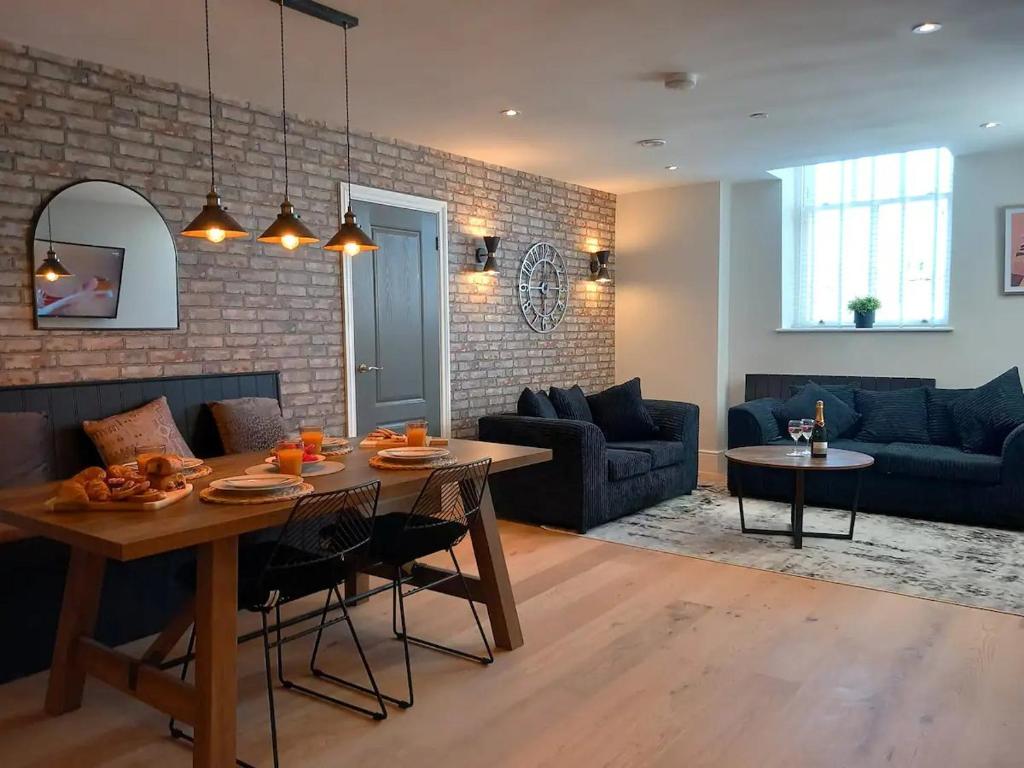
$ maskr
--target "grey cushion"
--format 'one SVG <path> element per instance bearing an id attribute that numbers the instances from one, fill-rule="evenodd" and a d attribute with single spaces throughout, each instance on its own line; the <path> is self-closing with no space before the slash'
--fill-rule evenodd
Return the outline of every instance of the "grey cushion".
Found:
<path id="1" fill-rule="evenodd" d="M 549 396 L 559 418 L 583 421 L 593 423 L 594 421 L 586 396 L 578 385 L 574 385 L 571 389 L 562 389 L 555 387 L 550 387 Z"/>
<path id="2" fill-rule="evenodd" d="M 287 437 L 287 430 L 278 401 L 272 398 L 248 397 L 209 403 L 226 454 L 268 450 L 274 447 L 277 442 Z"/>
<path id="3" fill-rule="evenodd" d="M 1024 422 L 1024 401 L 1018 369 L 1014 367 L 995 379 L 955 400 L 950 407 L 964 451 L 975 453 L 1000 454 L 1005 439 L 1014 428 Z"/>
<path id="4" fill-rule="evenodd" d="M 626 450 L 607 449 L 608 479 L 612 481 L 622 480 L 651 472 L 652 466 L 651 457 L 648 453 Z"/>
<path id="5" fill-rule="evenodd" d="M 587 400 L 594 422 L 600 427 L 607 440 L 645 440 L 654 438 L 658 434 L 658 429 L 642 398 L 640 379 L 635 378 L 622 384 L 613 386 L 599 393 L 589 396 Z"/>
<path id="6" fill-rule="evenodd" d="M 947 389 L 925 388 L 926 398 L 929 439 L 933 444 L 960 447 L 961 443 L 952 414 L 951 407 L 952 403 L 964 395 L 974 390 L 968 389 Z"/>
<path id="7" fill-rule="evenodd" d="M 859 387 L 859 382 L 852 382 L 848 384 L 825 384 L 820 386 L 846 403 L 851 409 L 856 410 L 855 392 Z M 789 392 L 790 397 L 797 395 L 805 385 L 791 385 Z M 808 384 L 817 383 L 809 380 Z"/>
<path id="8" fill-rule="evenodd" d="M 879 460 L 884 471 L 889 474 L 907 475 L 917 477 L 980 484 L 994 485 L 1001 482 L 1002 460 L 997 456 L 967 453 L 955 447 L 896 442 L 886 446 Z"/>
<path id="9" fill-rule="evenodd" d="M 607 443 L 607 447 L 611 449 L 640 452 L 648 454 L 652 460 L 652 465 L 655 469 L 669 466 L 686 461 L 687 455 L 685 446 L 680 441 L 652 440 L 643 441 L 620 441 Z"/>
<path id="10" fill-rule="evenodd" d="M 929 443 L 926 397 L 924 387 L 887 391 L 858 390 L 856 394 L 857 408 L 861 415 L 860 428 L 856 435 L 858 441 L 882 443 L 900 442 L 913 443 Z"/>
<path id="11" fill-rule="evenodd" d="M 545 418 L 559 418 L 557 413 L 547 394 L 542 390 L 534 391 L 527 387 L 522 392 L 517 403 L 517 415 L 521 416 Z"/>
<path id="12" fill-rule="evenodd" d="M 0 488 L 41 483 L 51 480 L 49 459 L 50 453 L 48 419 L 46 413 L 26 412 L 0 412 L 0 433 L 7 444 L 4 453 L 4 457 L 0 462 Z M 12 441 L 16 441 L 16 447 L 12 446 Z"/>
<path id="13" fill-rule="evenodd" d="M 780 405 L 774 408 L 773 413 L 778 422 L 781 433 L 786 437 L 788 421 L 797 419 L 814 418 L 816 410 L 816 403 L 819 399 L 824 402 L 826 429 L 828 441 L 833 442 L 852 431 L 861 416 L 839 398 L 819 385 L 812 382 L 802 387 L 799 393 Z"/>

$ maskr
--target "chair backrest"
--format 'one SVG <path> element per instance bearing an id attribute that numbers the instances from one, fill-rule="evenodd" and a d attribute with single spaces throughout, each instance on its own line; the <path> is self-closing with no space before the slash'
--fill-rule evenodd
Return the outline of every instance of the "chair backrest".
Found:
<path id="1" fill-rule="evenodd" d="M 276 572 L 292 571 L 302 568 L 330 565 L 332 561 L 340 566 L 343 561 L 357 557 L 368 548 L 374 525 L 380 490 L 380 481 L 373 481 L 362 485 L 336 491 L 305 496 L 298 499 L 286 523 L 281 529 L 275 546 L 263 569 L 261 581 Z"/>
<path id="2" fill-rule="evenodd" d="M 435 525 L 455 523 L 467 529 L 472 518 L 479 510 L 491 463 L 491 458 L 434 470 L 428 478 L 414 504 L 406 523 L 406 528 L 420 528 Z"/>

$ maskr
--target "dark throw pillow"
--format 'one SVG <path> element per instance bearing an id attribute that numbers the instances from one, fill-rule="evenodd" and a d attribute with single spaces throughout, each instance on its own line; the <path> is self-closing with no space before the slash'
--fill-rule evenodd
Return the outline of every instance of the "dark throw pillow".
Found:
<path id="1" fill-rule="evenodd" d="M 826 435 L 829 441 L 834 441 L 850 431 L 858 422 L 860 415 L 842 400 L 821 386 L 811 382 L 801 388 L 799 392 L 784 403 L 776 407 L 773 412 L 783 436 L 788 435 L 788 421 L 798 419 L 815 418 L 816 403 L 819 399 L 824 403 L 826 430 Z"/>
<path id="2" fill-rule="evenodd" d="M 990 382 L 957 398 L 950 408 L 964 451 L 971 453 L 1001 454 L 1003 444 L 1007 436 L 1015 427 L 1024 422 L 1024 400 L 1018 368 L 1014 367 Z"/>
<path id="3" fill-rule="evenodd" d="M 278 441 L 287 438 L 288 430 L 283 418 L 279 402 L 275 398 L 246 397 L 209 403 L 219 433 L 224 451 L 228 454 L 252 452 L 272 449 Z"/>
<path id="4" fill-rule="evenodd" d="M 644 404 L 641 392 L 640 378 L 635 378 L 627 382 L 609 388 L 587 398 L 593 420 L 602 431 L 608 441 L 621 441 L 654 439 L 658 433 L 658 429 L 652 417 Z"/>
<path id="5" fill-rule="evenodd" d="M 542 390 L 534 391 L 527 387 L 522 392 L 517 403 L 517 415 L 522 416 L 556 419 L 558 415 L 547 394 Z"/>
<path id="6" fill-rule="evenodd" d="M 559 418 L 564 419 L 579 420 L 593 423 L 593 417 L 585 395 L 578 384 L 569 389 L 562 389 L 552 386 L 549 391 L 549 397 Z"/>
<path id="7" fill-rule="evenodd" d="M 50 480 L 50 439 L 47 414 L 32 412 L 0 412 L 0 435 L 17 440 L 17 450 L 8 450 L 4 460 L 0 464 L 0 488 L 42 483 Z"/>
<path id="8" fill-rule="evenodd" d="M 939 389 L 930 387 L 925 389 L 926 395 L 928 422 L 928 431 L 931 443 L 946 446 L 961 446 L 961 441 L 952 415 L 951 406 L 954 401 L 974 390 L 968 389 Z"/>
<path id="9" fill-rule="evenodd" d="M 856 410 L 855 391 L 860 387 L 859 382 L 846 384 L 829 384 L 819 385 L 824 389 L 837 397 L 850 407 L 851 409 Z M 805 385 L 790 385 L 790 397 L 797 395 Z M 807 384 L 818 384 L 810 379 Z"/>
<path id="10" fill-rule="evenodd" d="M 896 442 L 929 444 L 930 440 L 928 429 L 928 415 L 925 389 L 920 387 L 886 391 L 858 390 L 856 394 L 857 407 L 861 415 L 861 425 L 856 437 L 857 441 L 888 444 Z"/>

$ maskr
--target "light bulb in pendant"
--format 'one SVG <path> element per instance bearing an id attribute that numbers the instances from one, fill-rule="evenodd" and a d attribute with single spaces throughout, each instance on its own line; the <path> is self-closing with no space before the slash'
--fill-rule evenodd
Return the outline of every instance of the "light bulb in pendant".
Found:
<path id="1" fill-rule="evenodd" d="M 225 239 L 226 233 L 223 229 L 217 228 L 213 228 L 206 231 L 206 237 L 210 242 L 219 243 Z"/>
<path id="2" fill-rule="evenodd" d="M 293 234 L 286 234 L 281 237 L 281 245 L 288 250 L 295 250 L 300 244 L 299 238 Z"/>
<path id="3" fill-rule="evenodd" d="M 361 249 L 359 243 L 354 242 L 350 242 L 345 244 L 343 249 L 345 253 L 351 256 L 359 253 Z"/>
<path id="4" fill-rule="evenodd" d="M 45 273 L 45 279 L 50 282 L 55 282 L 60 277 L 53 271 L 51 270 Z"/>

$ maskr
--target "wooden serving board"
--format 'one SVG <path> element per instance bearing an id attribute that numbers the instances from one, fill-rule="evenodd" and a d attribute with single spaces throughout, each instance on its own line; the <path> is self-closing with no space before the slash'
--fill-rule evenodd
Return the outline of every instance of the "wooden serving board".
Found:
<path id="1" fill-rule="evenodd" d="M 96 502 L 90 502 L 86 504 L 59 502 L 55 499 L 48 501 L 54 511 L 155 511 L 169 506 L 183 499 L 192 493 L 194 487 L 190 484 L 179 490 L 167 492 L 164 499 L 144 503 L 134 502 L 130 499 L 122 501 Z"/>
<path id="2" fill-rule="evenodd" d="M 397 439 L 373 439 L 368 437 L 363 439 L 359 444 L 359 448 L 380 448 L 407 447 L 407 442 L 404 436 Z M 444 446 L 448 445 L 448 440 L 443 438 L 435 437 L 428 437 L 427 446 Z"/>

